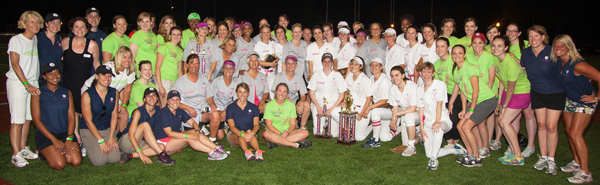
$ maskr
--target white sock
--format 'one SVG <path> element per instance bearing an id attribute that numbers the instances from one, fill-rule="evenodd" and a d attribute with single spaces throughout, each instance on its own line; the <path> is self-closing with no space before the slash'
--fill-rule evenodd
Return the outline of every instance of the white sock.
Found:
<path id="1" fill-rule="evenodd" d="M 554 157 L 547 157 L 547 160 L 551 161 L 555 161 Z"/>
<path id="2" fill-rule="evenodd" d="M 548 158 L 548 156 L 541 156 L 543 160 L 544 159 L 547 160 Z"/>
<path id="3" fill-rule="evenodd" d="M 212 141 L 216 141 L 216 138 L 209 137 L 210 140 Z"/>
<path id="4" fill-rule="evenodd" d="M 380 125 L 378 126 L 373 126 L 373 136 L 375 139 L 375 141 L 379 141 L 380 134 L 381 130 L 381 121 L 377 121 L 380 123 L 375 123 Z"/>
<path id="5" fill-rule="evenodd" d="M 296 148 L 299 148 L 299 143 L 295 143 L 297 144 Z"/>
<path id="6" fill-rule="evenodd" d="M 414 148 L 415 140 L 409 140 L 408 145 L 409 146 L 413 146 Z"/>

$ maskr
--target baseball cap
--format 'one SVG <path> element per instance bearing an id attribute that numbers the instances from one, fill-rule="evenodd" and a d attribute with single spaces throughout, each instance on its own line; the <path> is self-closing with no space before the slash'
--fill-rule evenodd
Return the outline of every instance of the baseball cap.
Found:
<path id="1" fill-rule="evenodd" d="M 49 72 L 56 70 L 54 69 L 58 69 L 60 70 L 58 66 L 55 63 L 51 62 L 49 63 L 47 63 L 43 65 L 41 69 L 42 75 Z"/>
<path id="2" fill-rule="evenodd" d="M 174 97 L 179 97 L 180 99 L 180 94 L 179 92 L 175 90 L 172 90 L 168 93 L 167 98 L 168 99 L 170 99 Z"/>
<path id="3" fill-rule="evenodd" d="M 100 14 L 99 9 L 98 11 L 95 7 L 91 7 L 87 9 L 85 14 L 86 16 L 91 13 L 94 12 L 98 13 L 99 14 Z"/>
<path id="4" fill-rule="evenodd" d="M 106 74 L 110 74 L 114 77 L 115 76 L 112 72 L 111 67 L 104 65 L 100 65 L 100 66 L 96 68 L 95 73 L 96 74 L 101 74 L 105 75 Z"/>
<path id="5" fill-rule="evenodd" d="M 196 19 L 201 20 L 201 18 L 199 14 L 195 12 L 193 12 L 189 14 L 187 20 L 191 20 Z"/>
<path id="6" fill-rule="evenodd" d="M 56 13 L 50 13 L 46 15 L 44 21 L 47 22 L 53 21 L 57 19 L 59 20 L 62 18 Z"/>

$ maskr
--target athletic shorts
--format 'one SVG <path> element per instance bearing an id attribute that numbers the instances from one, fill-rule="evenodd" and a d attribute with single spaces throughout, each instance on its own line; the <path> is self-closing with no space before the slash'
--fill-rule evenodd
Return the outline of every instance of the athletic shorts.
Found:
<path id="1" fill-rule="evenodd" d="M 9 110 L 11 117 L 11 121 L 10 119 L 11 124 L 25 124 L 26 120 L 32 120 L 30 104 L 31 100 L 31 94 L 27 91 L 25 87 L 19 80 L 15 80 L 7 79 L 6 84 L 6 90 L 7 90 L 6 94 L 9 106 Z M 35 83 L 36 80 L 27 80 L 34 83 L 29 83 L 34 87 L 38 88 L 38 83 Z"/>
<path id="2" fill-rule="evenodd" d="M 571 100 L 567 98 L 566 100 L 564 112 L 575 113 L 581 113 L 593 115 L 595 111 L 595 109 L 598 103 L 595 103 L 591 106 L 587 106 L 589 105 L 582 104 L 572 101 Z"/>
<path id="3" fill-rule="evenodd" d="M 484 121 L 495 109 L 496 108 L 498 99 L 494 97 L 483 101 L 476 105 L 473 113 L 470 117 L 471 120 L 477 125 L 478 125 Z"/>
<path id="4" fill-rule="evenodd" d="M 166 147 L 168 143 L 169 143 L 172 138 L 170 137 L 165 137 L 167 138 L 158 139 L 157 142 L 158 144 L 162 144 Z"/>
<path id="5" fill-rule="evenodd" d="M 541 94 L 532 90 L 530 91 L 531 99 L 531 105 L 532 109 L 536 109 L 545 108 L 553 110 L 564 110 L 565 107 L 566 93 Z"/>
<path id="6" fill-rule="evenodd" d="M 524 94 L 513 94 L 510 101 L 507 106 L 507 108 L 514 109 L 524 109 L 528 108 L 531 102 L 531 98 L 530 93 L 526 93 Z M 504 103 L 506 95 L 506 91 L 503 91 L 501 100 L 500 105 L 504 105 Z"/>
<path id="7" fill-rule="evenodd" d="M 35 137 L 36 147 L 39 152 L 38 153 L 39 159 L 43 161 L 45 161 L 45 158 L 41 152 L 43 150 L 49 147 L 53 146 L 53 144 L 52 140 L 49 139 L 40 132 L 35 132 Z M 65 133 L 53 134 L 56 138 L 64 143 L 65 142 L 68 135 L 67 132 L 63 132 Z M 76 145 L 77 141 L 77 138 L 73 138 L 73 141 Z"/>

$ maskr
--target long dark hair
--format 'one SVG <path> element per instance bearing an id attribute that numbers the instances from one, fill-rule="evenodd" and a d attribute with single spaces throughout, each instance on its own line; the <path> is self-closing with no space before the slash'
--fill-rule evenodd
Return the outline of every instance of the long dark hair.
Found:
<path id="1" fill-rule="evenodd" d="M 524 41 L 521 36 L 523 34 L 517 36 L 517 37 L 519 40 L 519 49 L 521 53 L 522 51 L 525 47 L 525 45 Z M 509 24 L 509 26 L 512 25 L 517 27 L 519 32 L 521 32 L 521 28 L 520 24 L 516 23 L 517 22 L 513 22 Z M 509 45 L 508 45 L 509 47 L 511 46 Z"/>
<path id="2" fill-rule="evenodd" d="M 455 45 L 452 49 L 453 52 L 455 48 L 459 47 L 463 49 L 463 52 L 466 52 L 466 50 L 464 46 L 462 45 Z M 452 74 L 454 74 L 454 72 L 457 66 L 456 62 L 453 63 Z"/>

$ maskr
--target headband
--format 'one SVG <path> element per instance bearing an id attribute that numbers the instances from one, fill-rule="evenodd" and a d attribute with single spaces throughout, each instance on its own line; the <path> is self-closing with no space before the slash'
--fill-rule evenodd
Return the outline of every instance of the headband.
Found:
<path id="1" fill-rule="evenodd" d="M 228 65 L 232 66 L 235 70 L 235 63 L 230 60 L 228 60 L 224 62 L 223 66 Z"/>
<path id="2" fill-rule="evenodd" d="M 357 33 L 356 34 L 356 35 L 361 34 L 365 35 L 366 37 L 367 35 L 365 32 L 361 31 Z"/>
<path id="3" fill-rule="evenodd" d="M 349 34 L 350 32 L 347 28 L 343 27 L 339 29 L 338 33 L 342 33 Z"/>
<path id="4" fill-rule="evenodd" d="M 297 61 L 296 57 L 292 56 L 289 56 L 285 58 L 285 61 L 289 60 L 293 60 L 291 61 L 297 62 Z"/>
<path id="5" fill-rule="evenodd" d="M 245 22 L 241 25 L 242 27 L 246 25 L 250 25 L 252 28 L 252 24 L 249 22 Z"/>
<path id="6" fill-rule="evenodd" d="M 353 57 L 355 58 L 351 59 L 357 61 L 357 63 L 364 66 L 364 63 L 362 59 L 358 57 Z"/>
<path id="7" fill-rule="evenodd" d="M 207 27 L 208 26 L 206 22 L 201 22 L 196 25 L 198 27 L 196 28 Z"/>

